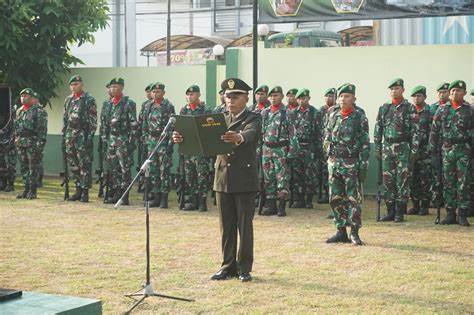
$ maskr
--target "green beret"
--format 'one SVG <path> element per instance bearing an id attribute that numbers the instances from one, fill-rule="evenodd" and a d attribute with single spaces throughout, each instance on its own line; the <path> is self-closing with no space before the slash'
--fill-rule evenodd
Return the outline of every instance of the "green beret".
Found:
<path id="1" fill-rule="evenodd" d="M 39 100 L 40 96 L 39 93 L 35 91 L 33 95 L 33 97 L 38 98 Z"/>
<path id="2" fill-rule="evenodd" d="M 448 89 L 450 90 L 454 88 L 459 88 L 467 90 L 466 89 L 466 83 L 464 81 L 460 80 L 455 80 L 457 81 L 453 81 L 449 86 Z"/>
<path id="3" fill-rule="evenodd" d="M 20 93 L 20 97 L 23 94 L 27 94 L 35 97 L 35 93 L 36 94 L 34 90 L 31 88 L 27 88 L 23 89 Z"/>
<path id="4" fill-rule="evenodd" d="M 266 85 L 262 85 L 256 89 L 255 92 L 255 93 L 260 92 L 268 93 L 269 89 L 270 88 Z"/>
<path id="5" fill-rule="evenodd" d="M 411 95 L 412 97 L 416 95 L 417 94 L 422 94 L 426 96 L 426 87 L 419 85 L 420 86 L 416 86 L 411 92 Z"/>
<path id="6" fill-rule="evenodd" d="M 81 82 L 83 81 L 81 76 L 79 75 L 74 75 L 71 77 L 70 78 L 68 82 L 70 84 L 74 82 Z"/>
<path id="7" fill-rule="evenodd" d="M 145 87 L 145 91 L 147 92 L 150 92 L 151 91 L 154 84 L 155 83 L 151 83 Z"/>
<path id="8" fill-rule="evenodd" d="M 110 83 L 107 83 L 105 87 L 108 88 L 110 88 Z"/>
<path id="9" fill-rule="evenodd" d="M 116 84 L 124 86 L 124 79 L 119 77 L 115 78 L 113 78 L 110 82 L 109 84 L 112 85 Z"/>
<path id="10" fill-rule="evenodd" d="M 310 91 L 307 89 L 299 89 L 295 97 L 298 98 L 310 96 Z"/>
<path id="11" fill-rule="evenodd" d="M 474 89 L 472 89 L 470 93 L 471 96 L 474 96 Z"/>
<path id="12" fill-rule="evenodd" d="M 342 85 L 338 88 L 338 93 L 339 95 L 343 93 L 349 93 L 355 95 L 356 91 L 356 86 L 350 83 L 346 83 Z"/>
<path id="13" fill-rule="evenodd" d="M 326 90 L 324 94 L 324 96 L 330 95 L 332 94 L 336 94 L 336 89 L 334 88 L 330 88 Z"/>
<path id="14" fill-rule="evenodd" d="M 151 90 L 158 89 L 165 90 L 165 86 L 164 84 L 160 82 L 155 82 L 157 83 L 153 83 L 151 86 Z"/>
<path id="15" fill-rule="evenodd" d="M 399 86 L 404 87 L 404 80 L 400 78 L 395 78 L 397 79 L 392 80 L 389 84 L 388 88 L 391 88 L 395 86 Z"/>
<path id="16" fill-rule="evenodd" d="M 221 88 L 226 94 L 237 93 L 241 93 L 248 94 L 248 90 L 249 91 L 253 89 L 246 83 L 242 80 L 237 78 L 228 78 L 221 83 Z"/>
<path id="17" fill-rule="evenodd" d="M 449 90 L 449 83 L 448 83 L 444 82 L 446 83 L 441 83 L 436 89 L 436 91 L 445 90 Z"/>
<path id="18" fill-rule="evenodd" d="M 272 88 L 268 93 L 270 96 L 273 93 L 279 93 L 283 94 L 283 91 L 281 86 L 276 86 Z"/>
<path id="19" fill-rule="evenodd" d="M 190 92 L 200 92 L 200 87 L 196 85 L 192 85 L 186 90 L 186 94 L 188 94 Z"/>
<path id="20" fill-rule="evenodd" d="M 293 88 L 289 90 L 288 90 L 286 94 L 287 97 L 289 93 L 290 94 L 296 95 L 298 93 L 298 89 L 297 88 Z"/>

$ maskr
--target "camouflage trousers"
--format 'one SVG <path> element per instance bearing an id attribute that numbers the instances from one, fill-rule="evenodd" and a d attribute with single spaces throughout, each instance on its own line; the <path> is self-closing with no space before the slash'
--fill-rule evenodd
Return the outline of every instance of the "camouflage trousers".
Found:
<path id="1" fill-rule="evenodd" d="M 433 204 L 433 205 L 437 206 L 439 201 L 443 207 L 444 203 L 443 196 L 443 191 L 442 172 L 442 168 L 436 168 L 432 162 L 431 167 L 431 180 L 430 189 L 431 195 L 430 199 Z M 441 171 L 441 175 L 437 173 Z"/>
<path id="2" fill-rule="evenodd" d="M 315 158 L 313 153 L 308 150 L 302 149 L 298 154 L 297 158 L 290 160 L 291 176 L 291 192 L 297 195 L 301 196 L 307 194 L 315 194 L 317 190 L 318 170 L 318 162 Z"/>
<path id="3" fill-rule="evenodd" d="M 197 195 L 200 197 L 206 197 L 210 188 L 209 175 L 210 173 L 209 158 L 200 157 L 196 156 L 190 156 L 186 155 L 184 165 L 185 168 L 186 190 L 186 195 Z"/>
<path id="4" fill-rule="evenodd" d="M 431 198 L 431 193 L 430 189 L 431 187 L 432 173 L 431 160 L 427 153 L 425 154 L 422 159 L 417 160 L 414 165 L 413 169 L 410 175 L 410 198 L 413 200 L 424 200 L 429 201 Z"/>
<path id="5" fill-rule="evenodd" d="M 91 188 L 92 182 L 92 161 L 93 147 L 85 145 L 84 136 L 68 137 L 66 135 L 66 157 L 69 167 L 71 174 L 71 179 L 78 185 L 82 188 L 87 189 Z"/>
<path id="6" fill-rule="evenodd" d="M 328 176 L 329 176 L 328 172 L 328 168 L 327 157 L 325 156 L 321 159 L 320 160 L 320 172 L 321 180 L 322 190 L 323 194 L 329 191 L 328 182 Z"/>
<path id="7" fill-rule="evenodd" d="M 382 154 L 382 160 L 383 180 L 385 191 L 385 199 L 387 203 L 396 202 L 407 203 L 409 195 L 409 172 L 408 170 L 410 154 L 410 145 L 407 143 L 390 144 L 384 143 Z"/>
<path id="8" fill-rule="evenodd" d="M 263 145 L 262 159 L 265 188 L 266 199 L 286 199 L 289 192 L 290 169 L 287 163 L 287 147 L 271 148 Z"/>
<path id="9" fill-rule="evenodd" d="M 4 144 L 0 145 L 0 168 L 5 170 L 4 174 L 2 174 L 8 178 L 13 179 L 14 179 L 16 174 L 16 166 L 17 150 L 14 144 L 10 144 Z"/>
<path id="10" fill-rule="evenodd" d="M 167 152 L 167 148 L 159 148 L 155 155 L 154 155 L 150 164 L 150 177 L 151 187 L 150 191 L 154 193 L 169 193 L 171 184 L 171 177 L 170 170 L 172 166 L 172 155 Z M 154 147 L 148 147 L 148 157 L 152 151 Z"/>
<path id="11" fill-rule="evenodd" d="M 443 195 L 446 202 L 446 207 L 453 208 L 468 209 L 470 202 L 470 156 L 466 155 L 465 150 L 455 149 L 448 151 L 443 151 L 443 167 L 442 165 L 443 173 L 443 186 L 444 188 Z"/>
<path id="12" fill-rule="evenodd" d="M 18 147 L 18 154 L 20 166 L 20 170 L 22 177 L 24 185 L 29 185 L 30 187 L 38 185 L 39 167 L 42 156 L 42 148 L 36 147 Z"/>
<path id="13" fill-rule="evenodd" d="M 330 204 L 334 217 L 335 224 L 337 228 L 347 226 L 352 226 L 361 227 L 361 210 L 360 201 L 361 199 L 358 184 L 358 165 L 359 163 L 357 158 L 340 158 L 330 157 L 328 160 L 328 177 L 330 197 Z"/>
<path id="14" fill-rule="evenodd" d="M 131 181 L 131 170 L 132 160 L 130 156 L 129 150 L 127 146 L 110 146 L 107 148 L 108 170 L 110 172 L 111 188 L 116 189 L 126 189 Z"/>

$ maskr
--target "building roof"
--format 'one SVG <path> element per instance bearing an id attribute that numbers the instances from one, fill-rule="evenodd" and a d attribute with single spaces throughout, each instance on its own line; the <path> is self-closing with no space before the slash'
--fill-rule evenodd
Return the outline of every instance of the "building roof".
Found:
<path id="1" fill-rule="evenodd" d="M 235 39 L 230 43 L 226 46 L 229 47 L 251 47 L 253 44 L 253 38 L 252 33 L 245 35 Z M 268 35 L 267 34 L 267 38 L 272 35 L 279 33 L 279 32 L 274 31 L 270 31 Z"/>
<path id="2" fill-rule="evenodd" d="M 170 46 L 171 50 L 199 49 L 200 48 L 209 48 L 219 44 L 225 47 L 233 40 L 219 37 L 208 37 L 189 35 L 174 35 L 170 37 Z M 153 56 L 159 52 L 166 51 L 166 37 L 164 37 L 159 39 L 152 42 L 144 47 L 140 50 L 141 55 L 148 56 Z"/>

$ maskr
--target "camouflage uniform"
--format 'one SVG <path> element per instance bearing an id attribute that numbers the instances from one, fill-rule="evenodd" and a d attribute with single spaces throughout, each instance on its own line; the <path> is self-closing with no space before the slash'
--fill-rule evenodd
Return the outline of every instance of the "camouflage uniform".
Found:
<path id="1" fill-rule="evenodd" d="M 138 141 L 138 154 L 137 158 L 138 158 L 137 168 L 141 166 L 148 156 L 147 141 L 145 129 L 145 116 L 147 115 L 150 108 L 153 103 L 153 100 L 147 100 L 142 103 L 140 113 L 139 111 L 138 119 L 137 123 L 138 123 L 137 135 Z"/>
<path id="2" fill-rule="evenodd" d="M 322 191 L 322 199 L 317 201 L 322 202 L 326 199 L 323 195 L 329 196 L 328 177 L 328 171 L 327 156 L 325 152 L 322 152 L 323 156 L 320 160 L 320 183 L 321 187 L 318 188 Z M 325 141 L 324 140 L 325 129 L 329 119 L 329 115 L 330 109 L 335 106 L 329 107 L 325 105 L 320 108 L 319 113 L 319 124 L 321 132 L 320 131 L 321 138 L 321 142 Z"/>
<path id="3" fill-rule="evenodd" d="M 1 190 L 9 192 L 14 190 L 14 182 L 16 174 L 16 163 L 17 151 L 15 147 L 14 140 L 14 129 L 15 113 L 14 109 L 11 109 L 11 116 L 3 129 L 0 130 L 0 168 L 4 168 L 4 173 L 0 174 L 3 178 L 4 182 Z"/>
<path id="4" fill-rule="evenodd" d="M 431 201 L 434 206 L 437 206 L 439 202 L 440 204 L 441 202 L 441 206 L 444 206 L 444 202 L 442 194 L 443 189 L 442 184 L 443 186 L 442 181 L 438 180 L 438 177 L 437 170 L 432 166 L 430 191 L 431 193 Z M 438 108 L 442 107 L 447 103 L 442 103 L 438 101 L 438 102 L 434 103 L 430 105 L 430 113 L 432 117 L 433 118 Z M 440 159 L 441 156 L 441 152 L 432 152 L 433 154 L 437 154 Z"/>

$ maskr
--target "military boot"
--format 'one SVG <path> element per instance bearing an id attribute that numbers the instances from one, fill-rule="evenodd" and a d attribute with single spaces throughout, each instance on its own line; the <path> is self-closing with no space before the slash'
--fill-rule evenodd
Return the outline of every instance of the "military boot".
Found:
<path id="1" fill-rule="evenodd" d="M 7 184 L 4 190 L 6 192 L 10 192 L 15 190 L 14 187 L 14 178 L 10 178 L 7 180 Z"/>
<path id="2" fill-rule="evenodd" d="M 31 185 L 28 193 L 26 197 L 26 199 L 36 199 L 37 197 L 37 186 L 33 184 L 34 185 Z"/>
<path id="3" fill-rule="evenodd" d="M 7 183 L 7 178 L 0 178 L 0 191 L 4 191 L 5 187 L 6 189 Z"/>
<path id="4" fill-rule="evenodd" d="M 82 194 L 80 200 L 80 201 L 84 203 L 88 203 L 89 201 L 89 189 L 85 188 L 83 189 L 82 190 Z"/>
<path id="5" fill-rule="evenodd" d="M 192 195 L 190 198 L 190 202 L 186 204 L 183 210 L 186 211 L 194 211 L 199 209 L 199 200 L 198 195 Z"/>
<path id="6" fill-rule="evenodd" d="M 157 192 L 155 193 L 153 193 L 153 199 L 149 198 L 149 207 L 151 208 L 155 208 L 160 206 L 161 202 L 161 193 Z"/>
<path id="7" fill-rule="evenodd" d="M 413 206 L 413 207 L 408 210 L 407 215 L 416 215 L 420 213 L 420 200 L 412 200 Z"/>
<path id="8" fill-rule="evenodd" d="M 161 193 L 160 208 L 162 209 L 166 209 L 170 208 L 168 206 L 168 193 Z"/>
<path id="9" fill-rule="evenodd" d="M 76 201 L 81 199 L 82 193 L 82 187 L 78 184 L 76 184 L 76 191 L 71 197 L 66 200 L 69 201 Z"/>
<path id="10" fill-rule="evenodd" d="M 363 245 L 363 243 L 360 238 L 358 233 L 359 229 L 359 227 L 357 226 L 352 226 L 351 229 L 350 238 L 351 242 L 353 245 L 357 245 L 359 246 Z"/>
<path id="11" fill-rule="evenodd" d="M 422 199 L 421 204 L 419 215 L 423 216 L 425 215 L 429 215 L 429 200 L 423 200 Z"/>
<path id="12" fill-rule="evenodd" d="M 345 243 L 350 241 L 348 237 L 346 227 L 339 227 L 335 235 L 334 235 L 326 240 L 326 243 Z"/>
<path id="13" fill-rule="evenodd" d="M 462 226 L 469 227 L 470 225 L 467 219 L 467 215 L 468 211 L 467 209 L 458 209 L 458 224 Z"/>
<path id="14" fill-rule="evenodd" d="M 43 175 L 44 174 L 40 173 L 38 178 L 38 182 L 37 187 L 43 187 Z"/>
<path id="15" fill-rule="evenodd" d="M 280 217 L 285 217 L 286 215 L 286 200 L 284 199 L 280 199 L 278 207 L 278 210 L 277 215 Z"/>
<path id="16" fill-rule="evenodd" d="M 121 205 L 128 206 L 130 204 L 129 199 L 129 193 L 128 193 L 123 196 Z M 122 195 L 125 191 L 124 189 L 121 194 Z M 120 200 L 120 197 L 119 198 Z"/>
<path id="17" fill-rule="evenodd" d="M 474 206 L 471 204 L 468 211 L 468 215 L 466 216 L 470 217 L 474 217 Z"/>
<path id="18" fill-rule="evenodd" d="M 16 197 L 16 199 L 25 199 L 27 197 L 29 190 L 29 184 L 26 184 L 22 193 L 18 194 Z"/>
<path id="19" fill-rule="evenodd" d="M 276 201 L 276 199 L 266 199 L 266 203 L 265 207 L 262 212 L 262 215 L 267 216 L 276 215 L 278 211 Z"/>
<path id="20" fill-rule="evenodd" d="M 440 224 L 442 225 L 446 225 L 455 224 L 457 223 L 455 209 L 451 208 L 446 208 L 446 212 L 447 212 L 445 219 L 441 220 Z"/>
<path id="21" fill-rule="evenodd" d="M 408 212 L 407 211 L 407 203 L 403 202 L 398 202 L 396 208 L 394 222 L 395 222 L 399 223 L 404 221 L 404 213 Z"/>
<path id="22" fill-rule="evenodd" d="M 116 188 L 118 189 L 114 189 L 114 192 L 112 197 L 109 196 L 109 198 L 103 202 L 106 204 L 116 204 L 120 198 L 121 197 L 120 190 L 120 189 Z"/>
<path id="23" fill-rule="evenodd" d="M 385 222 L 390 221 L 394 221 L 395 217 L 395 206 L 396 208 L 395 202 L 387 202 L 386 204 L 387 210 L 387 214 L 380 219 L 380 221 Z"/>
<path id="24" fill-rule="evenodd" d="M 303 198 L 301 194 L 299 193 L 293 193 L 293 198 L 292 196 L 293 201 L 290 206 L 290 208 L 304 208 L 305 206 Z"/>
<path id="25" fill-rule="evenodd" d="M 305 204 L 307 209 L 313 209 L 313 194 L 307 194 L 306 197 Z"/>
<path id="26" fill-rule="evenodd" d="M 199 212 L 206 212 L 208 211 L 207 204 L 207 197 L 201 197 L 200 200 L 199 208 Z"/>

